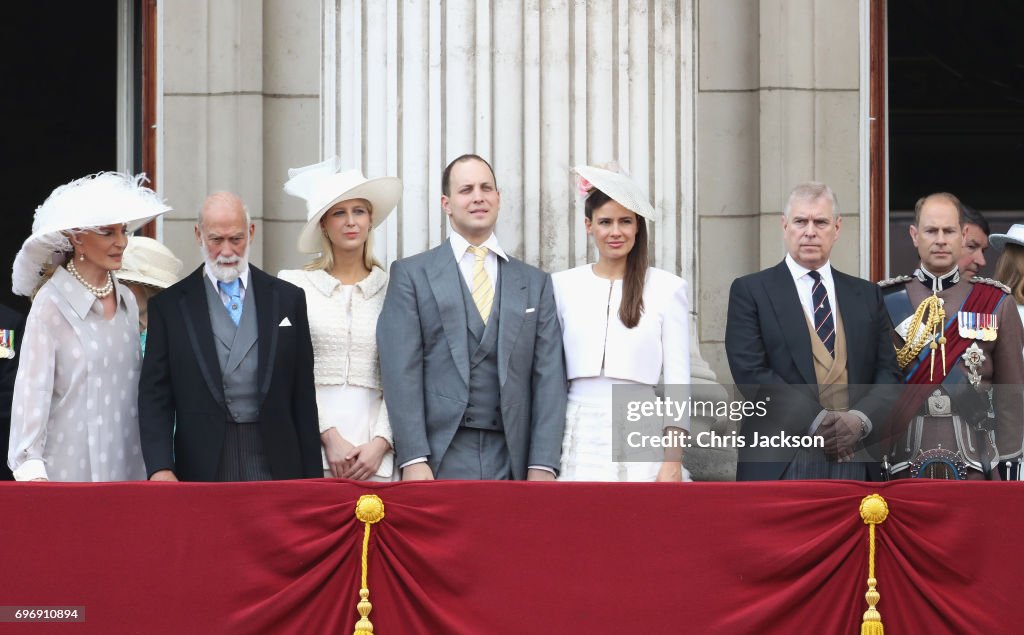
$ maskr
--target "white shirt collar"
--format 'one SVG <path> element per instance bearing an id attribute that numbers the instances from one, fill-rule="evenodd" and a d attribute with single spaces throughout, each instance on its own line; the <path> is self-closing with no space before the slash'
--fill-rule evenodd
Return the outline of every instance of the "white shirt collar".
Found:
<path id="1" fill-rule="evenodd" d="M 805 267 L 796 262 L 791 255 L 787 254 L 785 260 L 795 282 L 796 281 L 807 275 L 812 270 Z M 829 260 L 817 270 L 826 281 L 831 281 L 832 276 L 830 261 Z"/>
<path id="2" fill-rule="evenodd" d="M 220 290 L 218 283 L 220 280 L 214 276 L 208 262 L 204 262 L 204 272 L 206 276 L 213 284 L 215 290 Z M 239 276 L 243 290 L 248 288 L 249 269 L 248 264 Z"/>
<path id="3" fill-rule="evenodd" d="M 471 244 L 460 234 L 453 231 L 450 236 L 450 243 L 452 247 L 456 261 L 459 262 L 465 254 Z M 488 239 L 478 246 L 485 247 L 506 261 L 509 261 L 508 257 L 501 247 L 497 239 L 496 235 L 492 232 Z"/>
<path id="4" fill-rule="evenodd" d="M 103 309 L 99 299 L 89 291 L 63 267 L 57 267 L 51 277 L 53 281 L 56 292 L 64 297 L 80 319 L 84 320 L 94 307 L 99 314 L 103 316 Z M 125 295 L 132 292 L 116 280 L 115 276 L 114 291 L 118 306 L 127 308 L 127 300 Z"/>

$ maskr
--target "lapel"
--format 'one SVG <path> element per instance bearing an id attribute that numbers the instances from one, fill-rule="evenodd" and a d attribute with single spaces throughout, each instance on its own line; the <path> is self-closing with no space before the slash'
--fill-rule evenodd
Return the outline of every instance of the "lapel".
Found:
<path id="1" fill-rule="evenodd" d="M 522 272 L 520 263 L 512 259 L 506 262 L 499 258 L 500 294 L 498 346 L 497 350 L 499 381 L 499 385 L 503 387 L 506 380 L 512 351 L 522 328 L 527 302 L 527 284 Z"/>
<path id="2" fill-rule="evenodd" d="M 441 321 L 456 367 L 466 386 L 469 386 L 469 360 L 467 336 L 468 328 L 462 291 L 464 282 L 449 241 L 446 241 L 433 250 L 431 261 L 426 267 L 429 284 L 437 304 Z"/>
<path id="3" fill-rule="evenodd" d="M 859 366 L 866 351 L 865 346 L 875 346 L 875 340 L 861 337 L 860 332 L 863 326 L 870 323 L 870 318 L 865 312 L 868 306 L 868 298 L 862 297 L 860 285 L 854 284 L 850 278 L 833 267 L 833 279 L 835 284 L 836 294 L 846 342 L 847 377 L 849 383 L 862 383 Z"/>
<path id="4" fill-rule="evenodd" d="M 258 372 L 257 379 L 260 392 L 259 404 L 262 405 L 269 389 L 275 363 L 278 338 L 278 317 L 280 313 L 280 303 L 278 290 L 271 277 L 250 264 L 250 283 L 255 294 L 254 298 L 256 309 L 258 352 Z"/>
<path id="5" fill-rule="evenodd" d="M 226 409 L 223 391 L 223 379 L 215 348 L 214 335 L 211 323 L 207 298 L 204 268 L 202 264 L 183 283 L 179 305 L 188 338 L 201 373 L 214 398 L 221 407 Z"/>
<path id="6" fill-rule="evenodd" d="M 795 283 L 784 260 L 774 268 L 766 281 L 766 294 L 773 307 L 778 322 L 797 369 L 806 384 L 816 384 L 816 379 L 813 366 L 810 338 L 806 325 L 806 315 L 801 306 Z"/>

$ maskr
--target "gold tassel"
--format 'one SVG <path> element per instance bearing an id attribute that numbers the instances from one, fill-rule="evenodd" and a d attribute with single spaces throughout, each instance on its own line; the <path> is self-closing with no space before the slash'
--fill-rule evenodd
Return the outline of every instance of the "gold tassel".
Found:
<path id="1" fill-rule="evenodd" d="M 358 520 L 364 523 L 364 533 L 361 556 L 361 587 L 359 592 L 360 600 L 357 605 L 357 610 L 361 616 L 355 626 L 355 635 L 370 635 L 374 632 L 372 622 L 367 618 L 372 609 L 372 605 L 369 599 L 369 592 L 367 580 L 368 568 L 368 550 L 371 526 L 384 518 L 384 506 L 382 501 L 377 495 L 362 495 L 357 502 L 355 514 Z"/>
<path id="2" fill-rule="evenodd" d="M 925 299 L 918 307 L 913 316 L 903 347 L 897 350 L 897 360 L 901 369 L 905 369 L 915 360 L 926 344 L 930 347 L 930 380 L 934 380 L 934 365 L 937 348 L 941 347 L 943 377 L 946 373 L 945 346 L 945 339 L 943 329 L 945 318 L 945 313 L 942 301 L 933 291 L 933 295 Z"/>
<path id="3" fill-rule="evenodd" d="M 861 502 L 859 510 L 864 523 L 869 526 L 869 576 L 867 581 L 868 589 L 865 595 L 868 607 L 863 616 L 861 635 L 884 635 L 884 630 L 880 614 L 876 608 L 881 596 L 876 589 L 877 581 L 875 577 L 875 557 L 876 553 L 875 538 L 875 527 L 885 521 L 889 512 L 886 501 L 879 494 L 873 494 L 864 498 Z"/>

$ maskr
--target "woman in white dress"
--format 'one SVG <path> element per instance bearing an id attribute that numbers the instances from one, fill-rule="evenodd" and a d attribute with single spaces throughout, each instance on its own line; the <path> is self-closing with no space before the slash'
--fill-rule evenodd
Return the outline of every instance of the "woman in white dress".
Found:
<path id="1" fill-rule="evenodd" d="M 17 480 L 50 481 L 106 481 L 145 480 L 146 473 L 140 448 L 137 408 L 137 390 L 141 361 L 137 306 L 134 296 L 111 275 L 120 268 L 129 232 L 170 209 L 136 177 L 113 173 L 102 173 L 58 187 L 36 211 L 32 233 L 15 258 L 12 281 L 13 293 L 34 298 L 25 327 L 13 398 L 8 463 Z"/>
<path id="2" fill-rule="evenodd" d="M 624 439 L 612 440 L 621 430 L 620 422 L 613 426 L 612 395 L 614 384 L 628 384 L 633 397 L 654 398 L 654 386 L 664 370 L 664 384 L 687 385 L 690 381 L 689 357 L 688 294 L 685 281 L 672 273 L 648 266 L 647 221 L 654 221 L 656 213 L 637 184 L 616 169 L 582 166 L 576 168 L 580 193 L 585 196 L 585 225 L 598 253 L 598 262 L 553 274 L 554 292 L 562 329 L 569 391 L 560 480 L 593 481 L 683 481 L 681 442 L 654 454 L 625 450 Z M 660 422 L 650 434 L 680 440 L 690 424 L 684 419 L 662 429 Z"/>
<path id="3" fill-rule="evenodd" d="M 376 323 L 385 297 L 388 275 L 372 255 L 372 232 L 398 204 L 402 193 L 402 181 L 393 177 L 366 179 L 357 169 L 338 173 L 337 157 L 318 164 L 291 170 L 284 190 L 307 201 L 307 223 L 298 240 L 299 252 L 320 254 L 302 270 L 281 270 L 279 277 L 305 290 L 314 352 L 314 371 L 326 476 L 360 480 L 395 481 L 393 438 L 382 394 L 376 336 Z"/>

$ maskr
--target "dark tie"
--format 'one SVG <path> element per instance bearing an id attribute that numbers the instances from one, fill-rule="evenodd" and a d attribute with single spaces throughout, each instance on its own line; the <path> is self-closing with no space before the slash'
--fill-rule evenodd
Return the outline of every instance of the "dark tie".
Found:
<path id="1" fill-rule="evenodd" d="M 825 286 L 818 271 L 810 271 L 808 275 L 813 279 L 814 283 L 812 290 L 812 302 L 814 309 L 813 313 L 816 333 L 830 354 L 834 359 L 835 329 L 832 311 Z"/>

